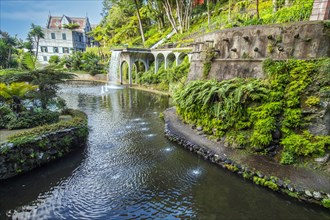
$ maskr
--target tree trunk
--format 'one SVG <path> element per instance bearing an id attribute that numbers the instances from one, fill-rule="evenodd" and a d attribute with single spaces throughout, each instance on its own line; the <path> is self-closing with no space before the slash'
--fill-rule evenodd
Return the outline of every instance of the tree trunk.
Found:
<path id="1" fill-rule="evenodd" d="M 183 25 L 184 27 L 183 22 L 183 12 L 182 1 L 180 0 L 181 1 L 176 0 L 177 12 L 177 16 L 179 25 L 179 29 L 182 34 L 182 30 L 184 29 Z"/>
<path id="2" fill-rule="evenodd" d="M 228 22 L 232 21 L 231 20 L 231 0 L 229 0 L 229 4 L 228 15 Z"/>
<path id="3" fill-rule="evenodd" d="M 11 52 L 11 48 L 9 48 L 7 62 L 7 68 L 10 68 Z"/>
<path id="4" fill-rule="evenodd" d="M 256 7 L 257 19 L 261 18 L 259 16 L 259 0 L 256 0 Z"/>
<path id="5" fill-rule="evenodd" d="M 35 64 L 37 60 L 38 58 L 38 54 L 39 44 L 39 40 L 37 37 L 36 42 L 36 51 Z"/>
<path id="6" fill-rule="evenodd" d="M 273 12 L 276 12 L 278 7 L 277 4 L 277 0 L 273 0 L 272 3 L 273 1 Z"/>
<path id="7" fill-rule="evenodd" d="M 173 17 L 170 2 L 169 4 L 168 0 L 166 0 L 163 4 L 164 9 L 166 13 L 167 17 L 169 21 L 176 33 L 178 33 L 178 30 L 176 26 L 175 21 Z"/>
<path id="8" fill-rule="evenodd" d="M 210 11 L 209 0 L 207 0 L 207 4 L 208 18 L 208 26 L 210 29 Z"/>
<path id="9" fill-rule="evenodd" d="M 134 0 L 137 12 L 137 16 L 138 18 L 140 31 L 142 39 L 143 45 L 144 47 L 145 45 L 145 40 L 143 28 L 141 18 L 139 11 L 139 6 L 138 8 L 137 0 Z"/>

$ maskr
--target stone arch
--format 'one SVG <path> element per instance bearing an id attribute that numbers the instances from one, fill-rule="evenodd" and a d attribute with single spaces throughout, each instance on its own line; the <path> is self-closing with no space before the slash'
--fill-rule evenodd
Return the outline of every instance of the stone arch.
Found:
<path id="1" fill-rule="evenodd" d="M 182 53 L 178 53 L 176 57 L 176 61 L 177 65 L 180 65 L 184 59 L 184 58 L 188 56 L 188 54 L 184 52 L 180 52 Z"/>
<path id="2" fill-rule="evenodd" d="M 171 53 L 167 54 L 167 55 L 165 59 L 165 69 L 170 68 L 168 67 L 173 67 L 173 65 L 177 65 L 177 58 L 175 54 L 174 53 Z"/>
<path id="3" fill-rule="evenodd" d="M 146 61 L 147 60 L 139 59 L 135 59 L 132 68 L 132 82 L 137 83 L 137 81 L 139 77 L 139 73 L 143 72 L 143 73 L 147 71 L 148 69 L 148 65 Z"/>
<path id="4" fill-rule="evenodd" d="M 155 56 L 155 72 L 156 74 L 159 68 L 160 64 L 161 63 L 166 61 L 165 57 L 163 53 L 157 53 Z"/>
<path id="5" fill-rule="evenodd" d="M 130 62 L 125 59 L 123 59 L 122 61 L 121 59 L 120 66 L 120 72 L 119 70 L 120 78 L 120 82 L 122 85 L 125 81 L 127 81 L 125 82 L 130 81 L 131 77 L 130 74 L 131 76 L 131 67 Z"/>
<path id="6" fill-rule="evenodd" d="M 134 64 L 138 62 L 138 63 L 142 63 L 144 67 L 144 72 L 148 71 L 149 67 L 148 66 L 147 60 L 145 59 L 137 58 L 139 59 L 135 59 L 133 63 L 134 63 Z"/>

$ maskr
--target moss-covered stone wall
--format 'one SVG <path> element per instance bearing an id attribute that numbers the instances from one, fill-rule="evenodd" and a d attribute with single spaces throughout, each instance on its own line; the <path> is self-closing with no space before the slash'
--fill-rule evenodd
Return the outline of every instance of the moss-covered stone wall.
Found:
<path id="1" fill-rule="evenodd" d="M 195 39 L 190 69 L 188 80 L 207 79 L 215 79 L 220 80 L 238 77 L 248 77 L 261 78 L 265 77 L 262 71 L 262 63 L 267 57 L 276 60 L 282 60 L 294 58 L 299 59 L 312 59 L 330 56 L 330 25 L 329 21 L 316 21 L 314 22 L 302 22 L 283 24 L 252 26 L 240 28 L 233 28 L 205 34 L 201 35 Z M 207 75 L 204 70 L 205 61 L 210 59 L 211 56 L 212 64 Z"/>
<path id="2" fill-rule="evenodd" d="M 68 121 L 62 121 L 55 124 L 38 127 L 20 134 L 10 137 L 8 141 L 0 146 L 0 180 L 6 179 L 29 171 L 35 168 L 64 156 L 75 149 L 84 146 L 88 135 L 87 116 L 83 113 L 72 109 L 69 113 L 74 117 Z"/>

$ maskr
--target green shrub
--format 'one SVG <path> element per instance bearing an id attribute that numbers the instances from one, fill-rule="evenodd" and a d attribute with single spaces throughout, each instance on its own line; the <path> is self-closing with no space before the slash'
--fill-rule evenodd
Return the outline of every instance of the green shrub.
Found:
<path id="1" fill-rule="evenodd" d="M 16 119 L 16 116 L 9 106 L 5 104 L 0 103 L 1 104 L 0 109 L 0 129 L 3 128 L 5 128 L 9 122 Z"/>
<path id="2" fill-rule="evenodd" d="M 59 118 L 59 113 L 57 112 L 46 111 L 43 111 L 39 112 L 22 112 L 16 117 L 9 121 L 5 126 L 9 129 L 14 129 L 29 128 L 39 126 L 41 125 L 54 123 L 58 122 Z"/>
<path id="3" fill-rule="evenodd" d="M 330 210 L 330 199 L 324 199 L 321 201 L 322 205 L 326 208 L 329 208 Z"/>
<path id="4" fill-rule="evenodd" d="M 293 154 L 291 152 L 283 151 L 281 155 L 281 158 L 280 163 L 282 164 L 289 165 L 294 163 L 295 162 Z"/>
<path id="5" fill-rule="evenodd" d="M 288 135 L 282 139 L 281 143 L 283 146 L 285 151 L 292 154 L 293 155 L 303 156 L 312 155 L 321 155 L 325 153 L 326 147 L 330 145 L 330 136 L 314 136 L 307 131 L 305 131 L 301 134 L 297 134 L 293 133 L 289 135 Z"/>
<path id="6" fill-rule="evenodd" d="M 320 102 L 320 98 L 315 96 L 310 96 L 310 98 L 309 96 L 305 102 L 306 105 L 310 107 L 318 105 Z"/>
<path id="7" fill-rule="evenodd" d="M 59 64 L 60 60 L 60 57 L 56 55 L 52 55 L 52 57 L 51 55 L 48 62 L 51 64 Z"/>
<path id="8" fill-rule="evenodd" d="M 36 127 L 28 131 L 22 132 L 18 134 L 10 136 L 8 139 L 10 142 L 14 142 L 23 138 L 24 139 L 28 139 L 40 136 L 46 133 L 55 132 L 59 130 L 73 128 L 77 128 L 81 129 L 80 134 L 82 136 L 83 136 L 88 132 L 87 121 L 87 116 L 83 112 L 76 110 L 67 109 L 64 113 L 65 114 L 69 114 L 73 116 L 74 117 L 70 120 L 66 121 L 60 121 L 57 123 L 46 125 Z"/>

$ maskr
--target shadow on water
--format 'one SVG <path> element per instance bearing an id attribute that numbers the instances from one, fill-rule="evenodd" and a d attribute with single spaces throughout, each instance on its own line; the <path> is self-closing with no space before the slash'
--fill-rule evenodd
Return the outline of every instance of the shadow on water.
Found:
<path id="1" fill-rule="evenodd" d="M 72 175 L 82 162 L 85 156 L 84 154 L 85 148 L 80 148 L 70 153 L 64 157 L 50 163 L 46 165 L 24 174 L 0 182 L 0 196 L 1 200 L 0 205 L 0 219 L 4 219 L 4 216 L 6 216 L 6 211 L 12 210 L 19 207 L 32 201 L 37 201 L 39 195 L 45 194 L 53 188 Z"/>
<path id="2" fill-rule="evenodd" d="M 330 213 L 324 209 L 303 203 L 252 184 L 239 177 L 201 159 L 196 155 L 169 141 L 163 136 L 164 124 L 158 115 L 169 106 L 169 98 L 147 92 L 129 89 L 104 90 L 102 95 L 102 85 L 76 84 L 62 86 L 62 96 L 71 108 L 78 108 L 87 113 L 90 129 L 90 133 L 87 145 L 83 152 L 77 152 L 66 158 L 20 177 L 1 183 L 0 195 L 1 199 L 0 207 L 1 219 L 6 212 L 9 217 L 21 219 L 166 219 L 184 218 L 195 219 L 330 219 Z"/>

